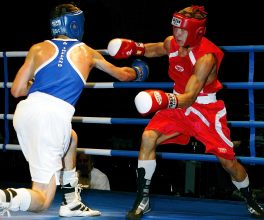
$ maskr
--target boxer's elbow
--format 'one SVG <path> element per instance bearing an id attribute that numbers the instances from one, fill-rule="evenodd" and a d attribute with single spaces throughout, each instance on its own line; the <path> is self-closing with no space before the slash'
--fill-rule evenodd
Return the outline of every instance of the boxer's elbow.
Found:
<path id="1" fill-rule="evenodd" d="M 22 96 L 26 96 L 27 94 L 27 90 L 24 89 L 20 89 L 15 87 L 11 87 L 11 93 L 13 97 L 17 98 Z"/>
<path id="2" fill-rule="evenodd" d="M 11 90 L 11 92 L 12 96 L 16 98 L 20 96 L 19 95 L 18 90 L 14 87 L 12 85 Z"/>

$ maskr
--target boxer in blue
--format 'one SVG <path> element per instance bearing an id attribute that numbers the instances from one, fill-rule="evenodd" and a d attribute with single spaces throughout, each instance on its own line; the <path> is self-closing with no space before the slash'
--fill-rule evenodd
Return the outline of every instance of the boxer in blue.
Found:
<path id="1" fill-rule="evenodd" d="M 120 81 L 140 81 L 146 79 L 148 72 L 148 67 L 146 63 L 138 59 L 132 63 L 132 67 L 118 67 L 106 61 L 101 54 L 81 41 L 84 33 L 84 14 L 77 6 L 70 4 L 62 4 L 55 7 L 51 13 L 50 23 L 53 39 L 34 44 L 30 49 L 22 66 L 19 70 L 12 85 L 11 92 L 14 97 L 28 96 L 18 103 L 14 114 L 13 123 L 22 151 L 29 164 L 32 183 L 32 189 L 21 188 L 17 189 L 9 188 L 0 191 L 0 214 L 10 214 L 10 211 L 26 211 L 39 212 L 49 208 L 55 196 L 57 185 L 62 185 L 63 200 L 58 215 L 67 217 L 76 216 L 99 216 L 101 211 L 93 210 L 82 203 L 80 195 L 80 187 L 76 170 L 76 163 L 77 135 L 72 128 L 71 121 L 75 111 L 75 106 L 85 85 L 91 71 L 94 67 L 107 73 Z"/>

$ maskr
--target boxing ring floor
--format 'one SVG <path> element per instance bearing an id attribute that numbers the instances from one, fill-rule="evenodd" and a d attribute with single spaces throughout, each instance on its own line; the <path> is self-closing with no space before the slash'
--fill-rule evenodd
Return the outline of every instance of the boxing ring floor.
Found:
<path id="1" fill-rule="evenodd" d="M 236 219 L 243 220 L 247 220 L 252 219 L 248 213 L 244 201 L 219 200 L 207 199 L 202 199 L 186 197 L 180 197 L 154 194 L 150 196 L 152 211 L 144 215 L 142 219 L 169 220 L 176 220 L 181 219 L 190 220 L 199 219 L 222 220 Z M 43 212 L 39 213 L 24 212 L 20 211 L 16 212 L 11 212 L 11 217 L 3 216 L 5 217 L 0 217 L 0 219 L 28 219 L 26 220 L 35 219 L 72 219 L 76 220 L 79 219 L 118 220 L 125 219 L 126 213 L 132 205 L 135 197 L 135 193 L 131 192 L 106 191 L 102 190 L 91 190 L 83 189 L 81 194 L 82 198 L 82 201 L 92 208 L 100 210 L 102 214 L 101 216 L 91 217 L 77 217 L 71 218 L 58 216 L 58 212 L 61 200 L 61 193 L 59 189 L 58 190 L 52 205 L 49 209 Z"/>

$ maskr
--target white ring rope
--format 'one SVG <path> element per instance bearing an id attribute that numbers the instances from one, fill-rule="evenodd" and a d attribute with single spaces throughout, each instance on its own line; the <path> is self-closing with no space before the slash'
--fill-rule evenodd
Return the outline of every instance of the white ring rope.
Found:
<path id="1" fill-rule="evenodd" d="M 29 51 L 7 51 L 9 52 L 5 52 L 6 57 L 26 57 L 26 56 L 28 52 Z M 97 49 L 99 50 L 95 50 L 98 51 L 100 54 L 105 55 L 109 55 L 109 53 L 107 49 Z M 0 52 L 0 58 L 4 57 L 4 52 Z"/>
<path id="2" fill-rule="evenodd" d="M 215 155 L 198 154 L 188 153 L 175 153 L 157 152 L 157 156 L 163 159 L 177 160 L 194 161 L 218 162 L 218 160 Z M 111 156 L 133 157 L 137 158 L 138 156 L 138 151 L 122 150 L 101 149 L 87 148 L 77 148 L 77 152 L 86 154 L 102 156 Z M 237 159 L 244 163 L 251 164 L 253 164 L 251 163 L 263 165 L 264 163 L 264 162 L 263 158 L 257 157 L 253 157 L 237 156 Z M 20 146 L 19 145 L 11 144 L 7 144 L 5 147 L 6 150 L 21 150 Z M 0 144 L 0 149 L 3 148 L 3 144 Z"/>

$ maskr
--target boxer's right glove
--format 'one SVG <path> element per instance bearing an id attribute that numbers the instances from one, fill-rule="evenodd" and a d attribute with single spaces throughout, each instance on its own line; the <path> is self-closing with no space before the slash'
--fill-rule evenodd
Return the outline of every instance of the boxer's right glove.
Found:
<path id="1" fill-rule="evenodd" d="M 149 114 L 157 111 L 161 109 L 172 108 L 177 108 L 178 104 L 178 99 L 176 95 L 172 93 L 165 93 L 164 91 L 158 90 L 146 90 L 138 93 L 134 101 L 138 112 L 143 116 L 145 116 Z"/>
<path id="2" fill-rule="evenodd" d="M 136 56 L 143 56 L 145 52 L 145 48 L 143 43 L 139 43 L 132 40 L 121 38 L 114 38 L 116 39 L 112 39 L 108 44 L 108 45 L 107 49 L 110 56 L 116 59 L 124 59 L 129 57 L 133 55 Z"/>
<path id="3" fill-rule="evenodd" d="M 139 59 L 135 59 L 137 60 L 134 60 L 131 66 L 136 72 L 136 77 L 133 81 L 141 82 L 146 80 L 148 78 L 149 72 L 149 68 L 147 63 Z"/>

